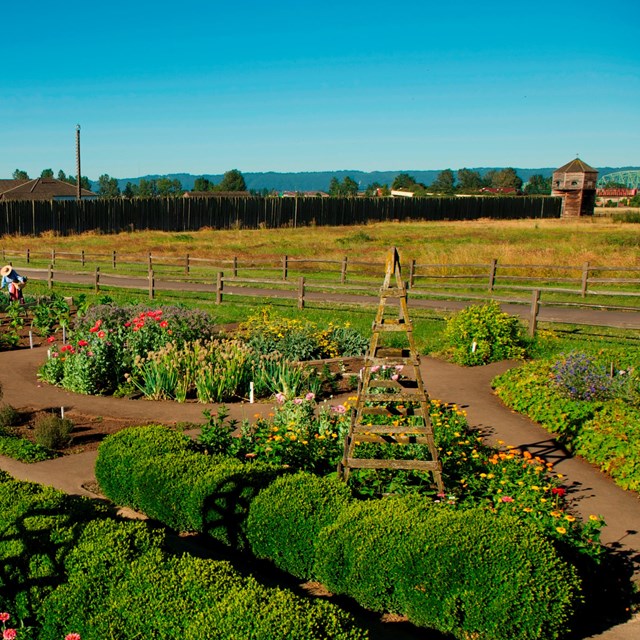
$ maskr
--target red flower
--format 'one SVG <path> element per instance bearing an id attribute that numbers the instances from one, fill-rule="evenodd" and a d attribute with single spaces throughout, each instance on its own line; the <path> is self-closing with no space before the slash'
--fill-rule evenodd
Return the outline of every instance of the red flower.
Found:
<path id="1" fill-rule="evenodd" d="M 78 342 L 78 346 L 81 347 L 87 346 L 89 344 L 88 341 L 84 340 L 79 340 Z"/>
<path id="2" fill-rule="evenodd" d="M 162 327 L 164 328 L 168 326 L 168 322 L 165 320 L 160 322 L 160 327 Z"/>
<path id="3" fill-rule="evenodd" d="M 5 612 L 1 613 L 0 614 L 0 622 L 4 622 L 3 623 L 9 620 L 10 618 L 10 614 Z"/>
<path id="4" fill-rule="evenodd" d="M 98 337 L 100 338 L 104 338 L 106 334 L 105 331 L 99 331 L 98 333 Z"/>
<path id="5" fill-rule="evenodd" d="M 124 323 L 124 326 L 128 328 L 129 327 L 130 327 L 132 323 L 129 321 L 128 321 Z"/>
<path id="6" fill-rule="evenodd" d="M 52 343 L 56 341 L 56 340 L 55 336 L 50 336 L 47 338 L 47 342 Z"/>
<path id="7" fill-rule="evenodd" d="M 566 489 L 562 488 L 551 488 L 551 493 L 560 497 L 564 497 L 566 493 Z"/>
<path id="8" fill-rule="evenodd" d="M 17 637 L 17 633 L 15 629 L 9 628 L 10 629 L 5 629 L 3 632 L 3 640 L 13 640 Z"/>
<path id="9" fill-rule="evenodd" d="M 508 496 L 502 496 L 501 501 L 506 503 L 507 502 L 513 502 L 514 500 L 512 497 Z"/>

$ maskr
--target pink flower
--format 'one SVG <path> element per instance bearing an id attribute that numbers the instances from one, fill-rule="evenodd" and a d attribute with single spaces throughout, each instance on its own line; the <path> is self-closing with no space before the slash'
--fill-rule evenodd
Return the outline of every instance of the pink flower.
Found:
<path id="1" fill-rule="evenodd" d="M 303 403 L 303 399 L 301 398 L 295 398 L 294 400 L 294 404 L 297 405 L 299 405 Z"/>
<path id="2" fill-rule="evenodd" d="M 399 379 L 399 375 L 398 374 L 394 374 L 391 376 L 391 380 L 396 381 Z"/>
<path id="3" fill-rule="evenodd" d="M 3 632 L 3 640 L 13 640 L 17 637 L 17 633 L 15 629 L 9 628 L 10 629 L 5 629 Z"/>
<path id="4" fill-rule="evenodd" d="M 372 367 L 371 368 L 371 373 L 375 373 L 379 371 L 380 369 L 380 365 L 376 365 Z"/>
<path id="5" fill-rule="evenodd" d="M 502 496 L 501 499 L 501 501 L 506 503 L 513 502 L 514 500 L 512 497 L 508 496 Z"/>
<path id="6" fill-rule="evenodd" d="M 0 614 L 0 622 L 7 622 L 10 618 L 10 614 L 5 612 L 1 613 Z"/>
<path id="7" fill-rule="evenodd" d="M 70 633 L 65 636 L 65 640 L 81 640 L 81 637 L 79 633 Z"/>
<path id="8" fill-rule="evenodd" d="M 305 400 L 310 401 L 314 400 L 315 398 L 315 394 L 312 392 L 306 393 Z"/>
<path id="9" fill-rule="evenodd" d="M 346 407 L 345 409 L 344 405 L 341 404 L 339 405 L 333 406 L 332 409 L 335 413 L 342 414 L 346 413 Z"/>
<path id="10" fill-rule="evenodd" d="M 283 404 L 285 402 L 286 398 L 284 394 L 282 393 L 277 393 L 275 397 L 276 397 L 276 399 L 279 404 Z"/>

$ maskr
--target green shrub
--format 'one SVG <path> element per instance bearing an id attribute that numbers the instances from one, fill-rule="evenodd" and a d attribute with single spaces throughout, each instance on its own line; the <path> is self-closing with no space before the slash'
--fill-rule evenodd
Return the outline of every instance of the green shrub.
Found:
<path id="1" fill-rule="evenodd" d="M 519 319 L 501 311 L 497 302 L 491 302 L 484 305 L 470 306 L 456 314 L 448 320 L 445 332 L 445 337 L 450 349 L 453 361 L 463 366 L 475 366 L 506 359 L 516 359 L 525 357 L 528 342 Z"/>
<path id="2" fill-rule="evenodd" d="M 84 640 L 155 638 L 160 640 L 180 638 L 229 640 L 239 638 L 297 638 L 314 639 L 337 638 L 341 640 L 366 638 L 366 634 L 355 627 L 350 616 L 328 602 L 313 603 L 285 591 L 263 587 L 252 578 L 240 576 L 227 562 L 205 560 L 184 555 L 180 557 L 167 557 L 153 544 L 149 545 L 142 526 L 137 525 L 134 532 L 130 526 L 124 533 L 106 532 L 105 547 L 116 541 L 114 552 L 95 549 L 101 561 L 97 564 L 91 560 L 91 552 L 101 540 L 93 535 L 88 546 L 85 542 L 80 561 L 70 566 L 69 582 L 56 590 L 46 601 L 40 616 L 42 624 L 41 640 L 58 640 L 70 631 L 78 632 Z M 144 543 L 139 545 L 140 532 Z"/>
<path id="3" fill-rule="evenodd" d="M 37 444 L 48 449 L 61 449 L 69 445 L 72 440 L 71 432 L 74 426 L 72 421 L 52 413 L 43 413 L 36 416 L 34 427 L 34 437 Z"/>
<path id="4" fill-rule="evenodd" d="M 313 577 L 317 538 L 321 529 L 333 522 L 350 501 L 351 493 L 345 484 L 332 477 L 320 477 L 302 472 L 293 475 L 280 477 L 258 494 L 251 504 L 247 524 L 247 537 L 254 555 L 271 560 L 277 567 L 299 578 L 308 579 Z"/>
<path id="5" fill-rule="evenodd" d="M 99 447 L 95 470 L 96 478 L 104 494 L 117 504 L 126 505 L 137 508 L 135 497 L 136 488 L 131 475 L 131 470 L 137 464 L 154 456 L 169 453 L 178 453 L 189 449 L 195 445 L 188 436 L 164 426 L 156 425 L 149 425 L 123 430 L 106 438 Z"/>
<path id="6" fill-rule="evenodd" d="M 4 435 L 8 429 L 18 425 L 20 418 L 20 414 L 15 408 L 7 404 L 0 405 L 0 435 Z"/>
<path id="7" fill-rule="evenodd" d="M 0 611 L 11 611 L 14 617 L 26 624 L 33 622 L 34 616 L 47 594 L 65 579 L 62 564 L 66 556 L 73 547 L 87 521 L 104 514 L 105 508 L 90 500 L 76 496 L 68 496 L 49 487 L 8 479 L 3 473 L 0 483 Z"/>
<path id="8" fill-rule="evenodd" d="M 454 510 L 427 506 L 427 502 L 413 497 L 409 500 L 396 498 L 356 504 L 345 510 L 334 524 L 321 531 L 317 544 L 324 552 L 317 556 L 318 575 L 332 592 L 349 594 L 365 607 L 380 611 L 389 610 L 406 614 L 414 624 L 452 634 L 458 638 L 476 638 L 480 640 L 515 640 L 559 637 L 565 633 L 579 599 L 579 582 L 574 570 L 561 560 L 551 544 L 545 540 L 534 527 L 509 515 L 495 514 L 482 509 Z"/>
<path id="9" fill-rule="evenodd" d="M 0 435 L 0 454 L 22 462 L 28 463 L 39 462 L 57 457 L 58 454 L 38 444 L 33 443 L 26 439 L 14 436 L 6 436 Z"/>
<path id="10" fill-rule="evenodd" d="M 479 509 L 464 511 L 445 511 L 417 526 L 415 519 L 408 518 L 408 540 L 404 553 L 412 559 L 400 576 L 397 588 L 404 612 L 414 624 L 440 630 L 461 639 L 474 638 L 481 640 L 530 640 L 559 638 L 567 634 L 576 608 L 580 601 L 580 583 L 573 568 L 560 559 L 552 544 L 539 535 L 533 526 L 509 515 L 497 515 Z"/>
<path id="11" fill-rule="evenodd" d="M 508 371 L 492 380 L 492 385 L 497 394 L 506 405 L 518 412 L 526 415 L 552 433 L 558 434 L 560 441 L 569 448 L 573 439 L 579 432 L 584 422 L 592 417 L 599 406 L 593 403 L 567 398 L 556 385 L 552 383 L 551 361 L 534 361 Z"/>
<path id="12" fill-rule="evenodd" d="M 618 400 L 607 404 L 590 419 L 586 421 L 576 438 L 573 448 L 576 454 L 581 456 L 611 476 L 619 486 L 626 490 L 640 491 L 640 410 L 627 406 Z"/>

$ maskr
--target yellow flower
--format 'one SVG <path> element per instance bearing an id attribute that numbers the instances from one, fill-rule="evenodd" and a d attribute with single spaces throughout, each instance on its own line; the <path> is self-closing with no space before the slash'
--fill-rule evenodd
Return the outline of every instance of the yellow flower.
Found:
<path id="1" fill-rule="evenodd" d="M 523 508 L 523 512 L 524 510 L 527 514 L 528 513 L 532 512 L 532 508 L 528 507 L 524 507 L 526 508 Z"/>
<path id="2" fill-rule="evenodd" d="M 558 518 L 563 514 L 559 511 L 557 511 L 555 510 L 550 512 L 550 515 L 556 518 Z"/>
<path id="3" fill-rule="evenodd" d="M 566 534 L 566 530 L 564 527 L 560 526 L 558 527 L 556 527 L 556 531 L 561 534 Z"/>
<path id="4" fill-rule="evenodd" d="M 590 520 L 593 521 L 598 521 L 601 519 L 598 516 L 591 514 L 589 517 Z"/>
<path id="5" fill-rule="evenodd" d="M 574 516 L 570 515 L 566 515 L 565 518 L 568 522 L 573 522 L 577 519 Z"/>

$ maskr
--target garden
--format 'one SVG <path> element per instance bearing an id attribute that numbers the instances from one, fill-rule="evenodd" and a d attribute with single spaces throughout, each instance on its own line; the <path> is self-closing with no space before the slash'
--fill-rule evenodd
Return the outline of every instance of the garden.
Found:
<path id="1" fill-rule="evenodd" d="M 158 425 L 125 428 L 107 437 L 99 447 L 96 475 L 101 492 L 115 504 L 130 507 L 150 518 L 146 523 L 122 523 L 101 505 L 2 477 L 3 529 L 8 535 L 0 545 L 4 566 L 0 594 L 6 630 L 17 628 L 18 638 L 107 637 L 243 637 L 365 638 L 370 630 L 331 599 L 340 596 L 365 611 L 392 614 L 416 626 L 457 638 L 497 639 L 578 637 L 606 617 L 623 619 L 635 602 L 627 567 L 598 542 L 605 523 L 597 513 L 582 520 L 574 509 L 562 478 L 547 461 L 513 447 L 489 448 L 468 424 L 463 409 L 431 399 L 430 412 L 447 492 L 437 493 L 428 474 L 416 471 L 354 469 L 348 486 L 335 478 L 355 396 L 341 395 L 339 404 L 324 401 L 334 393 L 357 388 L 357 372 L 331 369 L 317 362 L 362 356 L 369 339 L 347 323 L 323 325 L 261 309 L 234 327 L 220 327 L 208 314 L 183 308 L 120 305 L 105 300 L 42 330 L 48 357 L 39 370 L 40 380 L 75 392 L 214 404 L 247 401 L 251 393 L 274 402 L 272 415 L 239 423 L 230 419 L 225 404 L 206 411 L 196 439 L 179 429 Z M 468 367 L 508 358 L 522 362 L 493 382 L 504 401 L 535 418 L 583 455 L 591 442 L 601 456 L 612 450 L 602 444 L 613 415 L 631 447 L 637 443 L 638 362 L 621 351 L 609 367 L 604 354 L 562 353 L 529 361 L 554 342 L 550 336 L 530 341 L 517 321 L 492 304 L 470 308 L 448 319 L 441 356 Z M 259 576 L 242 573 L 255 562 L 281 572 L 281 581 L 320 584 L 334 596 L 318 600 L 296 596 L 292 590 L 265 586 Z M 48 444 L 28 443 L 48 455 L 57 455 L 73 435 L 73 424 L 55 415 L 36 432 L 49 434 Z M 363 444 L 369 457 L 428 457 L 423 445 Z M 196 537 L 222 559 L 204 559 L 176 552 L 174 535 Z M 620 469 L 628 484 L 631 473 L 614 457 L 607 470 Z M 19 441 L 6 423 L 4 440 Z M 378 375 L 402 377 L 401 367 Z"/>

